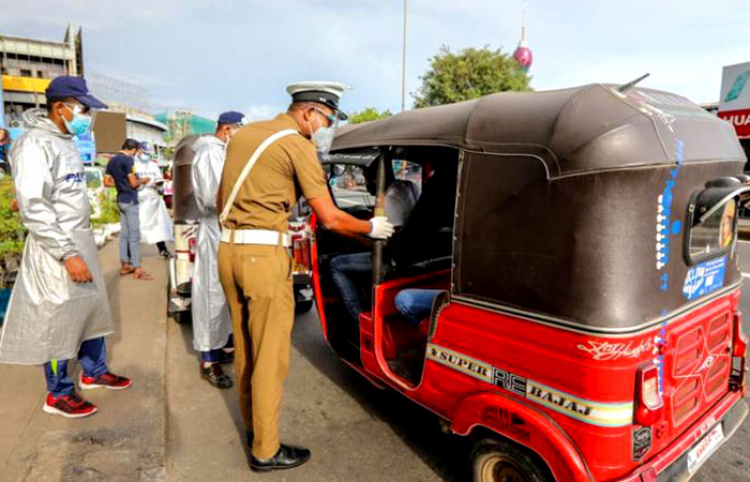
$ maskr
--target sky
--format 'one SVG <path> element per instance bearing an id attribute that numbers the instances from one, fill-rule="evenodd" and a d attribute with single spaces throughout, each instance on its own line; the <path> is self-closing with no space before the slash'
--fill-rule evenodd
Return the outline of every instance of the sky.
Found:
<path id="1" fill-rule="evenodd" d="M 128 81 L 146 90 L 152 114 L 171 108 L 188 108 L 199 115 L 214 117 L 224 110 L 239 110 L 255 120 L 272 117 L 287 107 L 286 84 L 303 80 L 337 80 L 350 87 L 340 105 L 349 113 L 370 106 L 400 112 L 404 0 L 181 0 L 0 0 L 0 33 L 61 41 L 68 21 L 83 27 L 85 73 Z M 641 85 L 679 93 L 698 103 L 719 100 L 722 66 L 750 61 L 750 11 L 745 0 L 565 0 L 529 0 L 527 39 L 534 53 L 531 86 L 537 90 L 563 88 L 596 82 L 625 83 L 647 72 L 652 75 Z M 454 51 L 469 47 L 488 47 L 512 54 L 520 38 L 523 0 L 408 0 L 407 109 L 432 58 L 444 44 Z"/>

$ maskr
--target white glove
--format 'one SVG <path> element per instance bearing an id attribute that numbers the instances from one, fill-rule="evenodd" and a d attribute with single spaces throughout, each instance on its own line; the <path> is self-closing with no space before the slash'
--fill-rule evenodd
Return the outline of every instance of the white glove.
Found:
<path id="1" fill-rule="evenodd" d="M 394 228 L 392 224 L 388 222 L 387 217 L 383 216 L 377 216 L 370 219 L 371 229 L 369 234 L 370 238 L 384 240 L 390 238 L 394 232 Z"/>

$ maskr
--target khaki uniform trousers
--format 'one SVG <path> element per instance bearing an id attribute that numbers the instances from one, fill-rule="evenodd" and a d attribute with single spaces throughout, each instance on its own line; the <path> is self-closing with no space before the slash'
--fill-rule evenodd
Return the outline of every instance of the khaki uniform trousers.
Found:
<path id="1" fill-rule="evenodd" d="M 240 405 L 246 430 L 254 432 L 252 453 L 256 458 L 265 459 L 273 457 L 280 447 L 279 434 L 279 420 L 284 381 L 289 371 L 291 335 L 294 318 L 294 306 L 291 259 L 284 246 L 244 245 L 221 242 L 219 249 L 218 264 L 220 279 L 225 292 L 232 320 L 236 346 L 235 361 Z"/>

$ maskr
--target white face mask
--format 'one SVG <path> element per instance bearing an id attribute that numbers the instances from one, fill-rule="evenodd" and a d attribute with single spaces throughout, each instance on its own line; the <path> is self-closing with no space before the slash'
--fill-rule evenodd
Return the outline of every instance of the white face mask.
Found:
<path id="1" fill-rule="evenodd" d="M 149 162 L 151 159 L 151 155 L 146 153 L 141 153 L 138 155 L 138 159 L 143 162 Z"/>
<path id="2" fill-rule="evenodd" d="M 330 116 L 317 109 L 316 110 L 329 119 L 330 123 L 329 127 L 320 127 L 311 134 L 311 139 L 314 143 L 318 152 L 322 155 L 327 155 L 331 148 L 335 136 L 335 132 L 338 122 L 338 118 L 334 116 Z M 312 126 L 309 127 L 312 131 Z"/>

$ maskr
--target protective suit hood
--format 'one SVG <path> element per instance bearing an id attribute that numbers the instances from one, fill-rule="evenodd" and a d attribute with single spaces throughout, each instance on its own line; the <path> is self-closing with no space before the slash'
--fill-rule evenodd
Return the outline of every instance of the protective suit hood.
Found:
<path id="1" fill-rule="evenodd" d="M 195 152 L 204 146 L 209 146 L 224 147 L 225 143 L 214 135 L 206 135 L 198 138 L 194 144 L 194 148 Z"/>
<path id="2" fill-rule="evenodd" d="M 38 108 L 28 110 L 22 113 L 22 118 L 27 125 L 32 129 L 40 129 L 65 139 L 70 139 L 74 136 L 64 133 L 48 118 L 46 109 Z"/>

